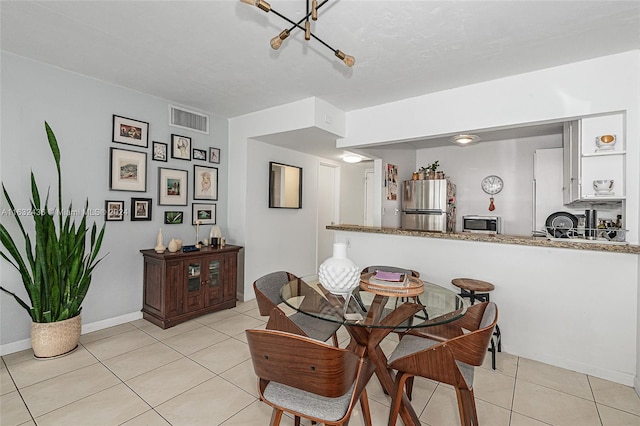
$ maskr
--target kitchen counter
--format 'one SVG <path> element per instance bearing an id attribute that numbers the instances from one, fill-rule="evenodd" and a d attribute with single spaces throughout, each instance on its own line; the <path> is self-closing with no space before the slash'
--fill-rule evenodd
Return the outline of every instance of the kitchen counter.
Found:
<path id="1" fill-rule="evenodd" d="M 510 244 L 543 247 L 560 248 L 565 248 L 577 250 L 581 250 L 598 251 L 616 253 L 640 254 L 640 245 L 623 244 L 613 244 L 589 242 L 584 242 L 568 239 L 564 241 L 554 240 L 549 240 L 545 237 L 533 237 L 506 235 L 502 234 L 498 235 L 481 234 L 473 233 L 445 233 L 426 231 L 412 230 L 408 230 L 397 228 L 377 227 L 343 224 L 345 225 L 329 225 L 325 228 L 329 230 L 396 235 L 400 235 L 429 238 L 455 240 L 459 240 L 505 244 Z"/>

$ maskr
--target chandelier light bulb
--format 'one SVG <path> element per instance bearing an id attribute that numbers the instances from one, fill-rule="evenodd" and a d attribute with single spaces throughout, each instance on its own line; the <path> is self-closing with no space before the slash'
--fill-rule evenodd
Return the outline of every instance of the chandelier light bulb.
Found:
<path id="1" fill-rule="evenodd" d="M 271 9 L 271 5 L 267 2 L 263 0 L 255 0 L 255 5 L 259 8 L 266 12 L 269 12 Z"/>
<path id="2" fill-rule="evenodd" d="M 309 41 L 311 37 L 311 33 L 310 22 L 308 19 L 305 23 L 305 40 Z"/>
<path id="3" fill-rule="evenodd" d="M 312 20 L 316 21 L 318 19 L 317 4 L 317 0 L 313 0 L 312 3 L 312 16 L 311 14 Z"/>
<path id="4" fill-rule="evenodd" d="M 352 55 L 347 55 L 343 52 L 339 50 L 335 50 L 335 56 L 342 60 L 348 67 L 352 67 L 355 63 L 355 59 Z"/>
<path id="5" fill-rule="evenodd" d="M 289 35 L 289 31 L 285 29 L 277 36 L 271 39 L 270 43 L 271 47 L 275 50 L 278 50 L 282 43 L 282 41 L 286 39 Z"/>

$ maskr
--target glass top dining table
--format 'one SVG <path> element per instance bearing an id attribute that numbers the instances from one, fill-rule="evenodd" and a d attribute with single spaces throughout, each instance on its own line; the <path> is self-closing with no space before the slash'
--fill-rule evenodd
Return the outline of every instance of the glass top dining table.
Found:
<path id="1" fill-rule="evenodd" d="M 326 321 L 342 324 L 348 332 L 351 338 L 346 348 L 368 359 L 374 366 L 374 372 L 386 393 L 390 395 L 394 393 L 394 373 L 387 366 L 387 357 L 379 345 L 390 332 L 404 333 L 419 332 L 429 327 L 450 322 L 464 315 L 468 303 L 453 291 L 428 282 L 417 280 L 418 289 L 407 295 L 391 291 L 382 292 L 372 289 L 366 273 L 360 277 L 360 287 L 347 294 L 333 294 L 325 289 L 317 274 L 294 279 L 284 285 L 281 289 L 281 297 L 283 301 L 279 306 L 288 309 L 292 313 L 299 312 Z M 407 395 L 403 392 L 399 413 L 405 425 L 421 425 L 419 419 Z M 419 289 L 419 284 L 423 284 L 423 289 Z"/>
<path id="2" fill-rule="evenodd" d="M 285 305 L 297 311 L 319 319 L 351 326 L 373 328 L 410 329 L 428 327 L 453 321 L 465 313 L 468 303 L 452 290 L 424 281 L 424 290 L 421 294 L 410 296 L 399 294 L 394 297 L 379 294 L 359 288 L 354 289 L 351 297 L 340 294 L 333 294 L 324 288 L 317 274 L 302 277 L 290 281 L 281 288 L 281 296 Z M 396 311 L 394 320 L 390 315 Z M 344 302 L 348 297 L 348 304 Z"/>

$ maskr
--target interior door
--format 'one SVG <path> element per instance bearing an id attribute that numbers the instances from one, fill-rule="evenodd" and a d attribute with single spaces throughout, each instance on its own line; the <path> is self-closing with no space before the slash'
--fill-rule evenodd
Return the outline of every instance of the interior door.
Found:
<path id="1" fill-rule="evenodd" d="M 374 187 L 375 189 L 374 181 L 374 169 L 365 169 L 365 203 L 364 226 L 374 226 L 374 216 L 373 212 L 374 208 Z"/>
<path id="2" fill-rule="evenodd" d="M 337 167 L 330 165 L 320 164 L 319 168 L 318 185 L 318 202 L 317 257 L 317 267 L 328 258 L 332 256 L 332 250 L 334 239 L 334 231 L 327 230 L 326 225 L 337 223 L 337 206 L 336 197 L 339 192 L 337 175 L 338 177 Z"/>

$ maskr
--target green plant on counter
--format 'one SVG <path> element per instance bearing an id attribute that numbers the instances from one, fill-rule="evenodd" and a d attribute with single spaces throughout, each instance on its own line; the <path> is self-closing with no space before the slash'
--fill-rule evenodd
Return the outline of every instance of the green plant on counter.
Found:
<path id="1" fill-rule="evenodd" d="M 34 322 L 41 323 L 62 321 L 77 316 L 81 310 L 81 306 L 90 285 L 93 271 L 104 257 L 97 259 L 104 235 L 105 227 L 104 223 L 98 234 L 96 223 L 92 224 L 88 252 L 87 247 L 88 230 L 87 225 L 88 199 L 79 225 L 71 220 L 72 204 L 69 205 L 68 215 L 63 214 L 60 151 L 54 134 L 46 121 L 45 127 L 50 148 L 56 164 L 58 181 L 58 209 L 50 212 L 48 204 L 48 192 L 43 206 L 33 170 L 31 174 L 31 187 L 30 214 L 34 221 L 35 233 L 33 238 L 27 233 L 3 182 L 3 192 L 24 240 L 24 258 L 6 227 L 0 224 L 0 241 L 4 250 L 0 250 L 0 255 L 19 271 L 25 289 L 29 297 L 31 306 L 14 293 L 1 286 L 1 290 L 11 295 L 27 311 Z M 57 230 L 53 214 L 58 214 Z"/>
<path id="2" fill-rule="evenodd" d="M 426 170 L 432 172 L 436 172 L 439 166 L 439 162 L 437 159 L 436 161 L 430 164 L 426 167 Z"/>

